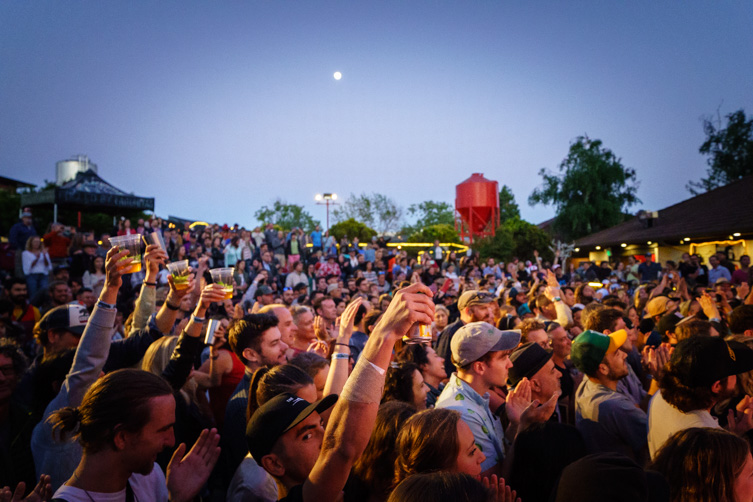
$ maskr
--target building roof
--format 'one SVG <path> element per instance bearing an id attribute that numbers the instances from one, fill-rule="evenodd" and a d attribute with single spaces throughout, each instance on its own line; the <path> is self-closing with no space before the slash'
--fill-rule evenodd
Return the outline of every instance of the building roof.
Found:
<path id="1" fill-rule="evenodd" d="M 658 218 L 642 218 L 638 216 L 615 226 L 576 240 L 578 246 L 598 246 L 608 247 L 625 243 L 629 244 L 644 243 L 648 241 L 663 242 L 677 241 L 687 238 L 694 240 L 726 239 L 730 235 L 738 232 L 744 236 L 753 234 L 753 176 L 748 176 L 722 187 L 704 193 L 658 211 Z"/>
<path id="2" fill-rule="evenodd" d="M 12 186 L 16 188 L 32 188 L 37 185 L 29 183 L 2 176 L 0 176 L 0 185 L 7 186 Z"/>

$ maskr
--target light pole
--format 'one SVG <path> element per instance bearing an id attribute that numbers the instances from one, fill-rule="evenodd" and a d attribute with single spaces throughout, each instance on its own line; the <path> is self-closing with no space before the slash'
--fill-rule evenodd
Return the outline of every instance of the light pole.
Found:
<path id="1" fill-rule="evenodd" d="M 337 193 L 324 193 L 322 194 L 316 194 L 315 199 L 318 205 L 325 205 L 326 207 L 327 220 L 326 223 L 326 230 L 329 231 L 329 206 L 337 204 L 336 200 L 337 198 Z"/>

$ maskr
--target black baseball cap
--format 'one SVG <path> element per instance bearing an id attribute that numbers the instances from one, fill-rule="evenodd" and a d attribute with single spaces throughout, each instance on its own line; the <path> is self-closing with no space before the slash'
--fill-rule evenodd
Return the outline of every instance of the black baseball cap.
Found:
<path id="1" fill-rule="evenodd" d="M 62 329 L 81 336 L 89 319 L 89 313 L 86 307 L 74 302 L 56 307 L 47 312 L 40 320 L 35 327 L 35 332 L 40 331 L 47 331 L 53 329 Z"/>
<path id="2" fill-rule="evenodd" d="M 753 369 L 753 350 L 739 342 L 731 341 L 727 342 L 719 337 L 693 336 L 679 342 L 676 346 L 670 359 L 670 367 L 683 383 L 690 387 L 701 387 L 710 385 L 726 377 L 747 372 Z"/>
<path id="3" fill-rule="evenodd" d="M 552 358 L 552 351 L 545 349 L 535 342 L 529 342 L 513 350 L 510 359 L 513 365 L 509 370 L 508 377 L 508 382 L 513 388 L 524 378 L 531 378 Z"/>
<path id="4" fill-rule="evenodd" d="M 246 428 L 246 437 L 249 451 L 256 462 L 260 465 L 263 457 L 271 452 L 276 442 L 282 435 L 296 426 L 314 412 L 321 413 L 334 405 L 338 398 L 337 394 L 332 394 L 314 403 L 309 402 L 290 393 L 283 393 L 273 398 L 260 407 L 251 417 Z"/>

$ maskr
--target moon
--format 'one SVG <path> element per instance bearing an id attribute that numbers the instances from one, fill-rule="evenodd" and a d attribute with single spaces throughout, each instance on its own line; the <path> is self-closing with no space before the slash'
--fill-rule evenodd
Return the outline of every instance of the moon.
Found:
<path id="1" fill-rule="evenodd" d="M 334 73 L 333 76 L 335 80 L 340 80 L 342 77 L 342 73 L 338 71 Z"/>

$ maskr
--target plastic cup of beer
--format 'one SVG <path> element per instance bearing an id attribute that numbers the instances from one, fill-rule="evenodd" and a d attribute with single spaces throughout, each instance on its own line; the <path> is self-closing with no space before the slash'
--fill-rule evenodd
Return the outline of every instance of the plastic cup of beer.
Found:
<path id="1" fill-rule="evenodd" d="M 119 261 L 130 260 L 131 262 L 131 266 L 123 271 L 124 275 L 141 271 L 142 266 L 141 261 L 141 235 L 137 234 L 132 234 L 130 235 L 110 237 L 110 242 L 112 246 L 117 246 L 120 251 L 126 250 L 130 253 Z"/>
<path id="2" fill-rule="evenodd" d="M 155 230 L 151 230 L 153 231 L 146 232 L 143 237 L 146 244 L 149 245 L 158 245 L 167 255 L 167 250 L 163 236 L 161 232 Z"/>
<path id="3" fill-rule="evenodd" d="M 233 290 L 234 280 L 233 276 L 234 272 L 234 267 L 222 268 L 211 269 L 210 272 L 213 282 L 223 287 L 225 291 L 225 299 L 232 299 L 233 295 Z"/>
<path id="4" fill-rule="evenodd" d="M 166 267 L 173 278 L 173 282 L 176 289 L 181 290 L 188 288 L 189 284 L 190 269 L 188 260 L 183 260 L 167 264 Z"/>

